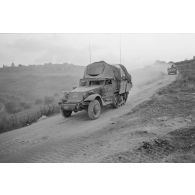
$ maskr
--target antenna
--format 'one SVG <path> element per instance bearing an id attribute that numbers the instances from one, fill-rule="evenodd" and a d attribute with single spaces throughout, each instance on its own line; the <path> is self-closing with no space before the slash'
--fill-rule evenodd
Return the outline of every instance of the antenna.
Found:
<path id="1" fill-rule="evenodd" d="M 91 65 L 91 41 L 89 41 L 89 61 Z"/>
<path id="2" fill-rule="evenodd" d="M 120 49 L 120 65 L 121 63 L 121 52 L 122 54 L 121 47 L 121 41 L 122 43 L 121 38 L 121 33 L 120 36 L 120 47 L 119 45 Z"/>

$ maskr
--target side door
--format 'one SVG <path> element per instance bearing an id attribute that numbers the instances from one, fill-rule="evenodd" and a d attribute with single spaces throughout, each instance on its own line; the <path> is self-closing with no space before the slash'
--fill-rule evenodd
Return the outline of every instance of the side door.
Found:
<path id="1" fill-rule="evenodd" d="M 103 99 L 107 100 L 111 100 L 113 96 L 114 92 L 113 85 L 113 80 L 109 79 L 105 81 L 105 84 L 103 88 Z"/>
<path id="2" fill-rule="evenodd" d="M 126 92 L 127 82 L 127 80 L 121 80 L 120 85 L 119 95 L 120 94 L 122 94 Z"/>

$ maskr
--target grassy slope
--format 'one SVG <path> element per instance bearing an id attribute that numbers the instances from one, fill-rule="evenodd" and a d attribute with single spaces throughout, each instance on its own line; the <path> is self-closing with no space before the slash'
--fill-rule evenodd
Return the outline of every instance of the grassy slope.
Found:
<path id="1" fill-rule="evenodd" d="M 47 95 L 52 95 L 55 93 L 60 93 L 64 89 L 69 89 L 73 86 L 78 83 L 78 79 L 82 76 L 83 71 L 83 67 L 75 66 L 61 65 L 57 68 L 53 67 L 56 65 L 49 67 L 45 66 L 41 67 L 40 66 L 31 68 L 17 68 L 11 71 L 0 71 L 0 93 L 3 94 L 13 95 L 30 100 L 37 98 L 41 98 Z"/>
<path id="2" fill-rule="evenodd" d="M 44 115 L 47 116 L 60 112 L 57 103 L 62 95 L 62 91 L 71 89 L 74 86 L 78 84 L 78 80 L 82 77 L 84 67 L 66 64 L 57 64 L 53 65 L 43 65 L 24 67 L 15 67 L 3 69 L 0 70 L 0 107 L 1 111 L 0 116 L 0 133 L 11 130 L 19 128 L 30 124 L 37 121 L 37 120 Z"/>
<path id="3" fill-rule="evenodd" d="M 121 151 L 107 157 L 102 162 L 195 162 L 195 61 L 191 61 L 190 63 L 183 62 L 178 64 L 179 74 L 177 80 L 168 86 L 162 89 L 148 101 L 138 106 L 132 111 L 125 116 L 116 124 L 116 128 L 120 128 L 120 132 L 125 134 L 128 139 L 129 149 L 125 150 L 121 148 Z M 125 124 L 124 121 L 128 121 Z M 135 143 L 133 147 L 131 145 Z"/>

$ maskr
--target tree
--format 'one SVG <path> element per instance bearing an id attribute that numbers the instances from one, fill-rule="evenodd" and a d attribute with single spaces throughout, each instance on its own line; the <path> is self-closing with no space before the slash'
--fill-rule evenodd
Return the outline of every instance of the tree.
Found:
<path id="1" fill-rule="evenodd" d="M 11 64 L 11 67 L 15 67 L 15 65 L 13 61 Z"/>

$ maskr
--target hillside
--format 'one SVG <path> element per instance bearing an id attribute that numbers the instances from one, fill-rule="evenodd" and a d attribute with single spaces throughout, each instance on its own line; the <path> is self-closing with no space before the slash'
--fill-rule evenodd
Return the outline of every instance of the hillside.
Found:
<path id="1" fill-rule="evenodd" d="M 84 67 L 78 66 L 64 63 L 66 64 L 55 64 L 37 65 L 13 67 L 7 67 L 0 70 L 0 103 L 5 104 L 11 102 L 29 105 L 33 105 L 37 101 L 44 101 L 44 97 L 53 97 L 59 98 L 61 95 L 63 90 L 69 90 L 74 86 L 78 84 L 79 79 L 83 73 Z"/>
<path id="2" fill-rule="evenodd" d="M 57 104 L 62 95 L 62 90 L 70 90 L 74 86 L 78 85 L 78 81 L 82 76 L 84 69 L 84 67 L 65 63 L 63 64 L 50 64 L 24 66 L 20 65 L 16 67 L 4 67 L 0 69 L 0 132 L 2 132 L 14 129 L 25 126 L 37 121 L 40 117 L 44 116 L 48 116 L 60 112 Z"/>
<path id="3" fill-rule="evenodd" d="M 49 65 L 44 65 L 28 66 L 9 68 L 1 69 L 0 74 L 0 95 L 2 96 L 4 95 L 15 96 L 31 101 L 35 100 L 37 98 L 42 98 L 46 96 L 51 96 L 56 93 L 60 94 L 64 89 L 71 89 L 74 85 L 78 84 L 78 80 L 83 74 L 84 67 L 66 64 L 53 64 Z"/>
<path id="4" fill-rule="evenodd" d="M 122 136 L 116 144 L 121 148 L 117 152 L 111 153 L 102 160 L 104 162 L 195 162 L 195 60 L 177 62 L 176 64 L 179 72 L 176 81 L 158 91 L 151 99 L 134 108 L 131 112 L 120 118 L 116 123 L 114 132 L 119 131 L 126 137 Z"/>

